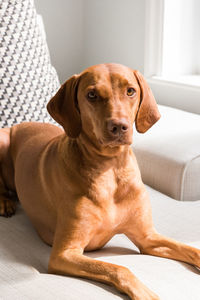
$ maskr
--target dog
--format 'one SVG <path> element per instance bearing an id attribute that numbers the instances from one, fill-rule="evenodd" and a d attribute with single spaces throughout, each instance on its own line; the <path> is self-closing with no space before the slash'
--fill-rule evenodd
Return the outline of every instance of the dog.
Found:
<path id="1" fill-rule="evenodd" d="M 33 224 L 41 239 L 52 247 L 48 268 L 48 273 L 82 277 L 113 285 L 120 291 L 127 294 L 133 300 L 159 300 L 158 296 L 139 281 L 136 277 L 128 268 L 97 260 L 84 256 L 84 251 L 91 251 L 103 247 L 115 234 L 123 233 L 137 246 L 141 253 L 179 260 L 200 267 L 200 250 L 183 244 L 161 235 L 154 229 L 150 201 L 142 180 L 136 159 L 131 149 L 134 120 L 138 132 L 143 133 L 159 120 L 160 116 L 154 97 L 147 83 L 140 72 L 119 64 L 101 64 L 88 68 L 78 75 L 74 75 L 64 83 L 53 98 L 48 102 L 47 109 L 50 114 L 63 128 L 49 124 L 30 122 L 24 123 L 0 130 L 0 214 L 5 217 L 14 214 L 16 207 L 16 203 L 11 196 L 16 193 L 23 208 Z"/>

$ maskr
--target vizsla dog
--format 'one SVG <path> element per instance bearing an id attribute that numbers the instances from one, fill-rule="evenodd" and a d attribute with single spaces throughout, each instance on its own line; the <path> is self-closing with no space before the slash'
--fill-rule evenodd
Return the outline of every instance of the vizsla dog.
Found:
<path id="1" fill-rule="evenodd" d="M 97 260 L 84 256 L 84 251 L 91 251 L 103 247 L 115 234 L 124 233 L 139 249 L 141 253 L 179 260 L 200 267 L 200 250 L 185 245 L 163 236 L 156 232 L 152 220 L 151 208 L 148 195 L 142 182 L 136 159 L 131 149 L 133 125 L 135 120 L 137 132 L 145 133 L 160 117 L 154 97 L 144 78 L 139 72 L 118 64 L 101 64 L 87 69 L 80 74 L 73 76 L 63 84 L 56 94 L 49 102 L 47 108 L 50 114 L 65 130 L 50 124 L 34 123 L 24 123 L 14 126 L 10 129 L 0 129 L 0 164 L 1 168 L 0 185 L 0 215 L 9 216 L 15 212 L 15 203 L 10 195 L 15 191 L 23 207 L 43 241 L 52 246 L 48 270 L 50 273 L 83 277 L 107 283 L 113 285 L 120 291 L 128 294 L 131 299 L 138 300 L 151 300 L 160 298 L 146 287 L 125 267 Z"/>

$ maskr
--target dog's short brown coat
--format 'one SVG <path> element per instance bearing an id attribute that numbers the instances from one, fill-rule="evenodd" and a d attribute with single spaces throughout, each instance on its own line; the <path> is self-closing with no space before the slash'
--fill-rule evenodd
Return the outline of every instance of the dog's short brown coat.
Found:
<path id="1" fill-rule="evenodd" d="M 153 225 L 149 198 L 142 182 L 136 159 L 130 147 L 132 140 L 132 126 L 135 120 L 137 130 L 142 133 L 148 130 L 160 117 L 155 100 L 144 78 L 139 72 L 118 64 L 103 64 L 88 68 L 80 74 L 73 76 L 63 84 L 57 93 L 50 101 L 47 108 L 49 112 L 56 121 L 62 125 L 65 131 L 53 125 L 37 123 L 22 123 L 11 128 L 0 130 L 0 214 L 6 216 L 13 215 L 15 208 L 15 203 L 10 197 L 10 191 L 16 191 L 23 208 L 31 220 L 41 238 L 52 247 L 51 257 L 49 263 L 49 272 L 57 274 L 78 276 L 92 279 L 114 285 L 119 290 L 129 295 L 132 300 L 160 299 L 156 295 L 141 283 L 127 268 L 112 264 L 92 259 L 83 255 L 83 252 L 101 248 L 116 234 L 125 233 L 139 249 L 143 253 L 185 261 L 198 267 L 200 266 L 200 250 L 184 245 L 157 233 Z"/>

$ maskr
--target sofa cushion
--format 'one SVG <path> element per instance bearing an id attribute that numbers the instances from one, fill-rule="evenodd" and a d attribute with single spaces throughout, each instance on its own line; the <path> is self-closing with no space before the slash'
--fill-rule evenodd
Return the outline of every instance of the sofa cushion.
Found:
<path id="1" fill-rule="evenodd" d="M 41 27 L 38 22 L 33 0 L 9 1 L 2 0 L 0 9 L 1 15 L 0 37 L 1 35 L 0 52 L 0 72 L 1 76 L 0 81 L 0 127 L 9 127 L 17 123 L 24 121 L 34 121 L 51 122 L 55 123 L 46 110 L 46 104 L 55 93 L 59 86 L 58 76 L 50 61 L 50 56 L 44 34 Z"/>
<path id="2" fill-rule="evenodd" d="M 19 207 L 16 214 L 11 218 L 6 219 L 0 216 L 0 235 L 1 239 L 0 248 L 0 281 L 1 299 L 9 300 L 16 299 L 29 299 L 33 300 L 44 299 L 52 300 L 59 299 L 77 300 L 82 299 L 92 300 L 117 299 L 128 299 L 128 297 L 120 294 L 117 290 L 104 284 L 89 280 L 64 276 L 52 275 L 47 274 L 47 266 L 51 248 L 45 244 L 40 239 L 21 208 Z M 199 277 L 199 272 L 196 268 L 184 263 L 172 260 L 146 255 L 139 254 L 138 249 L 123 235 L 116 235 L 104 248 L 98 251 L 90 252 L 86 253 L 88 256 L 128 267 L 139 279 L 160 296 L 161 300 L 169 300 L 174 299 L 178 300 L 199 299 L 200 292 Z M 200 247 L 200 201 L 192 202 L 182 202 L 176 201 L 148 187 L 151 198 L 152 208 L 155 227 L 161 233 L 193 246 Z"/>
<path id="3" fill-rule="evenodd" d="M 133 150 L 136 155 L 141 172 L 142 178 L 145 183 L 177 200 L 190 201 L 200 199 L 200 117 L 199 115 L 160 105 L 159 108 L 161 115 L 161 119 L 147 132 L 143 135 L 136 132 L 133 137 Z"/>

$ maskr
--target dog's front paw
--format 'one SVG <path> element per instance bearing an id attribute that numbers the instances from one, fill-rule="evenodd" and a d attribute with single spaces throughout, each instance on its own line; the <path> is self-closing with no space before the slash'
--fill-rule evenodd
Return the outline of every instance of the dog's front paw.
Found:
<path id="1" fill-rule="evenodd" d="M 150 290 L 146 287 L 141 290 L 138 290 L 136 293 L 134 290 L 134 294 L 131 298 L 131 300 L 160 300 L 159 296 L 154 293 L 154 292 Z"/>
<path id="2" fill-rule="evenodd" d="M 16 201 L 12 199 L 8 199 L 10 198 L 0 196 L 0 216 L 9 217 L 11 217 L 14 213 L 15 215 L 16 207 Z"/>

